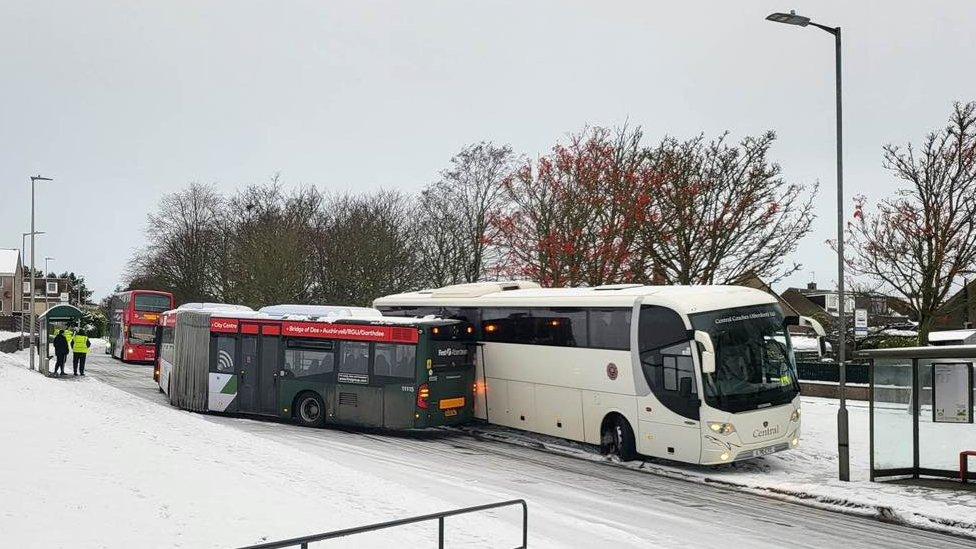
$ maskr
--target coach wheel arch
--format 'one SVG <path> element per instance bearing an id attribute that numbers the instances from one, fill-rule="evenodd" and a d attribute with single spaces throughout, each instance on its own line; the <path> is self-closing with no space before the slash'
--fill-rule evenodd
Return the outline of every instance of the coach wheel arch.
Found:
<path id="1" fill-rule="evenodd" d="M 303 391 L 296 396 L 293 402 L 292 409 L 292 417 L 300 424 L 304 426 L 317 427 L 323 425 L 325 421 L 326 411 L 324 402 L 322 398 L 317 392 L 311 391 Z"/>
<path id="2" fill-rule="evenodd" d="M 623 461 L 630 461 L 637 457 L 634 431 L 625 417 L 617 412 L 610 412 L 604 418 L 601 424 L 601 452 L 606 455 L 616 455 Z"/>

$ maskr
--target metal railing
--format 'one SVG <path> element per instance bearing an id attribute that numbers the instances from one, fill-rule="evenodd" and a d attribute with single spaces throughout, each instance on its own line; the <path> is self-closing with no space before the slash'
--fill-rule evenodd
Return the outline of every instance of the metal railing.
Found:
<path id="1" fill-rule="evenodd" d="M 527 526 L 528 514 L 526 501 L 522 499 L 513 500 L 464 508 L 437 513 L 374 524 L 339 530 L 314 535 L 306 536 L 242 547 L 238 549 L 273 549 L 298 546 L 302 549 L 308 549 L 309 543 L 334 539 L 373 531 L 433 520 L 438 520 L 438 548 L 444 549 L 444 519 L 448 517 L 503 507 L 519 505 L 522 507 L 522 544 L 514 549 L 525 549 L 527 545 Z"/>
<path id="2" fill-rule="evenodd" d="M 797 361 L 797 372 L 800 381 L 816 381 L 839 382 L 839 365 L 835 362 L 811 362 Z M 846 380 L 849 383 L 855 383 L 868 384 L 869 369 L 867 364 L 847 363 Z"/>

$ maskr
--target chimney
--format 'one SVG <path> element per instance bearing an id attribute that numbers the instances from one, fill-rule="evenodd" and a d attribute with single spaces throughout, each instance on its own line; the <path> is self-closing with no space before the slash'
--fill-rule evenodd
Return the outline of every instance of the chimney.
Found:
<path id="1" fill-rule="evenodd" d="M 807 290 L 815 290 L 817 289 L 817 285 L 816 282 L 809 282 L 807 285 Z"/>

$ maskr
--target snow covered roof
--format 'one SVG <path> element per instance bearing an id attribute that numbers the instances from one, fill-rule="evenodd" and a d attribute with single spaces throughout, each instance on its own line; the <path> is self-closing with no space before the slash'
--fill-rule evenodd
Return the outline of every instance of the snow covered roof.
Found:
<path id="1" fill-rule="evenodd" d="M 337 317 L 342 316 L 357 317 L 381 317 L 382 313 L 376 309 L 363 307 L 328 305 L 279 304 L 260 308 L 258 312 L 274 316 L 290 316 L 294 315 L 310 317 Z"/>
<path id="2" fill-rule="evenodd" d="M 253 312 L 252 308 L 242 305 L 220 303 L 186 303 L 179 306 L 176 310 L 214 311 L 224 311 Z"/>
<path id="3" fill-rule="evenodd" d="M 391 306 L 443 306 L 447 307 L 480 306 L 606 306 L 629 307 L 639 303 L 667 306 L 679 312 L 687 314 L 736 307 L 777 303 L 777 298 L 763 291 L 739 286 L 714 285 L 678 286 L 610 285 L 606 286 L 575 288 L 554 288 L 522 287 L 523 282 L 495 282 L 496 290 L 482 294 L 478 292 L 465 296 L 463 292 L 444 291 L 453 287 L 399 294 L 382 297 L 374 301 L 374 307 Z M 514 285 L 513 289 L 504 289 L 507 284 Z"/>
<path id="4" fill-rule="evenodd" d="M 962 329 L 958 330 L 934 331 L 929 333 L 928 340 L 931 343 L 958 342 L 961 344 L 976 344 L 976 329 Z"/>
<path id="5" fill-rule="evenodd" d="M 20 264 L 20 251 L 15 249 L 0 249 L 0 275 L 10 276 L 15 275 Z"/>

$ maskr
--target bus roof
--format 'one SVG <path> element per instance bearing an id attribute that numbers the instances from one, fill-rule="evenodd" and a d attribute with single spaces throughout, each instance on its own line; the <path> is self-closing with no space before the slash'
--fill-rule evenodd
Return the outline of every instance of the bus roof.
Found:
<path id="1" fill-rule="evenodd" d="M 549 288 L 525 287 L 523 282 L 483 282 L 479 288 L 467 283 L 464 288 L 450 287 L 391 295 L 376 299 L 373 307 L 396 306 L 496 307 L 542 306 L 554 307 L 563 306 L 569 307 L 590 306 L 631 307 L 641 298 L 643 304 L 666 306 L 680 313 L 688 314 L 743 306 L 773 304 L 778 303 L 775 297 L 762 291 L 740 286 L 718 285 L 670 286 L 651 286 L 622 284 L 605 286 L 574 288 Z"/>
<path id="2" fill-rule="evenodd" d="M 243 305 L 239 305 L 222 303 L 186 303 L 179 306 L 176 310 L 215 311 L 233 311 L 244 312 L 249 311 L 254 312 L 251 308 Z"/>
<path id="3" fill-rule="evenodd" d="M 245 306 L 222 304 L 187 304 L 161 314 L 166 318 L 181 312 L 191 312 L 208 315 L 212 318 L 234 319 L 268 323 L 279 323 L 283 321 L 310 322 L 337 324 L 416 326 L 435 326 L 460 322 L 459 320 L 447 319 L 431 316 L 420 318 L 384 316 L 377 310 L 355 307 L 348 307 L 344 309 L 359 309 L 376 312 L 362 315 L 351 314 L 324 317 L 293 314 L 269 314 L 261 310 L 255 311 Z"/>
<path id="4" fill-rule="evenodd" d="M 382 313 L 378 309 L 371 308 L 350 306 L 328 305 L 281 304 L 262 307 L 257 311 L 272 316 L 287 316 L 296 315 L 310 317 L 343 317 L 347 316 L 358 317 L 381 317 Z"/>

